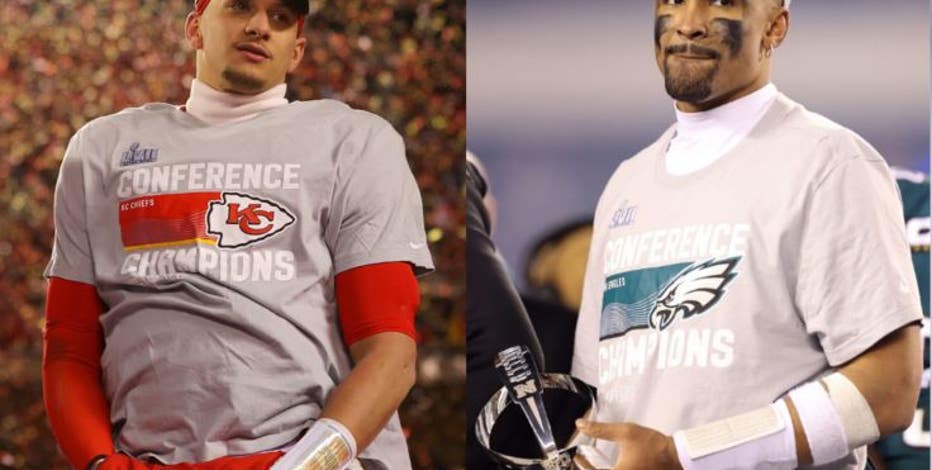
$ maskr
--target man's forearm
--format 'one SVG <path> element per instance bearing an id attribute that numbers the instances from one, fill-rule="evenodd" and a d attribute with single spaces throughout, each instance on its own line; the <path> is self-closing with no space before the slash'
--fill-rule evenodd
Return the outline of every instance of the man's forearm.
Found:
<path id="1" fill-rule="evenodd" d="M 921 339 L 918 325 L 909 325 L 893 332 L 864 353 L 837 370 L 853 383 L 869 405 L 881 436 L 904 430 L 910 423 L 914 406 L 918 398 L 922 368 Z M 813 460 L 807 437 L 795 406 L 789 398 L 787 404 L 792 418 L 796 441 L 798 463 L 803 464 L 810 464 Z"/>
<path id="2" fill-rule="evenodd" d="M 51 428 L 58 444 L 70 463 L 76 468 L 83 469 L 95 455 L 108 455 L 114 452 L 111 436 L 108 404 L 103 392 L 98 371 L 79 363 L 65 360 L 47 359 L 43 371 L 44 398 Z"/>
<path id="3" fill-rule="evenodd" d="M 911 422 L 920 390 L 922 371 L 922 345 L 919 323 L 898 329 L 883 339 L 866 352 L 843 366 L 838 370 L 856 385 L 867 401 L 875 417 L 881 436 L 904 430 Z"/>
<path id="4" fill-rule="evenodd" d="M 349 429 L 356 441 L 358 453 L 372 442 L 404 399 L 415 382 L 416 372 L 416 345 L 413 339 L 401 333 L 388 332 L 374 335 L 352 345 L 351 352 L 357 363 L 345 380 L 329 395 L 321 416 L 337 420 Z"/>
<path id="5" fill-rule="evenodd" d="M 698 469 L 713 468 L 756 468 L 762 464 L 772 468 L 788 468 L 814 463 L 823 464 L 837 459 L 883 435 L 901 430 L 909 425 L 909 412 L 917 399 L 921 376 L 920 336 L 917 325 L 908 325 L 893 332 L 859 356 L 826 377 L 803 385 L 772 405 L 740 415 L 675 433 L 672 437 L 632 423 L 604 423 L 582 422 L 576 424 L 583 433 L 596 438 L 612 441 L 628 451 L 621 453 L 614 467 L 620 469 L 646 466 L 667 469 L 685 467 Z M 590 468 L 589 463 L 582 457 L 583 468 Z"/>
<path id="6" fill-rule="evenodd" d="M 60 447 L 72 466 L 81 469 L 96 455 L 113 453 L 109 409 L 101 381 L 100 355 L 103 341 L 101 328 L 97 320 L 103 309 L 93 285 L 53 277 L 49 282 L 47 295 L 43 358 L 43 397 L 51 428 Z"/>
<path id="7" fill-rule="evenodd" d="M 782 399 L 786 406 L 792 427 L 784 430 L 794 435 L 796 465 L 819 463 L 820 456 L 824 464 L 828 455 L 838 456 L 872 441 L 878 437 L 898 431 L 908 426 L 913 405 L 917 399 L 921 370 L 920 339 L 917 325 L 910 325 L 896 330 L 859 356 L 841 367 L 833 374 L 801 386 Z M 834 435 L 836 428 L 842 435 Z"/>
<path id="8" fill-rule="evenodd" d="M 855 386 L 858 392 L 868 404 L 870 416 L 864 418 L 876 421 L 876 429 L 880 436 L 900 431 L 909 425 L 913 408 L 918 397 L 922 364 L 920 334 L 918 325 L 908 325 L 893 332 L 859 356 L 839 368 L 837 372 L 841 374 Z M 814 459 L 808 436 L 796 404 L 791 397 L 784 397 L 791 419 L 795 437 L 797 462 L 801 465 L 812 464 Z M 819 386 L 828 391 L 825 381 L 820 379 Z"/>

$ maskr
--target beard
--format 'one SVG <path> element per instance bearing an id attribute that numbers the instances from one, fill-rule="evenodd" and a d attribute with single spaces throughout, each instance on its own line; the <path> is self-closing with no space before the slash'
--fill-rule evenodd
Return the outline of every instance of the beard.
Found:
<path id="1" fill-rule="evenodd" d="M 663 63 L 663 72 L 666 91 L 670 97 L 678 101 L 689 103 L 701 103 L 705 101 L 712 95 L 714 80 L 719 71 L 719 60 L 724 55 L 720 52 L 710 48 L 697 45 L 680 44 L 667 47 L 663 50 L 665 57 Z M 714 35 L 721 38 L 721 43 L 727 50 L 733 58 L 739 55 L 744 43 L 744 26 L 741 21 L 717 18 L 712 21 Z M 670 54 L 689 51 L 715 60 L 715 64 L 711 67 L 697 70 L 691 67 L 671 73 L 670 66 Z M 669 30 L 669 16 L 662 16 L 656 20 L 654 37 L 656 50 L 660 51 L 661 46 L 660 37 Z"/>
<path id="2" fill-rule="evenodd" d="M 712 87 L 714 79 L 718 71 L 718 63 L 704 71 L 694 71 L 691 73 L 672 73 L 670 70 L 670 60 L 668 56 L 664 61 L 664 76 L 665 88 L 668 95 L 675 100 L 688 103 L 700 103 L 709 98 L 712 93 Z"/>
<path id="3" fill-rule="evenodd" d="M 226 80 L 232 85 L 236 92 L 244 94 L 253 94 L 263 91 L 264 82 L 257 78 L 237 71 L 227 67 L 222 73 L 223 78 Z"/>

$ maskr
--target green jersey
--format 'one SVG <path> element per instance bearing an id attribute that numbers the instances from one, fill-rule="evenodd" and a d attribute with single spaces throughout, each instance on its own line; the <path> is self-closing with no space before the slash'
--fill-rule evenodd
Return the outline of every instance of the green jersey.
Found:
<path id="1" fill-rule="evenodd" d="M 888 469 L 895 470 L 929 469 L 930 460 L 930 437 L 929 394 L 930 377 L 929 342 L 930 333 L 929 306 L 930 266 L 930 181 L 927 175 L 894 169 L 902 200 L 907 233 L 911 248 L 913 265 L 918 282 L 924 316 L 922 325 L 924 365 L 922 380 L 922 387 L 913 421 L 909 428 L 902 433 L 892 435 L 878 442 L 877 447 L 883 457 Z"/>

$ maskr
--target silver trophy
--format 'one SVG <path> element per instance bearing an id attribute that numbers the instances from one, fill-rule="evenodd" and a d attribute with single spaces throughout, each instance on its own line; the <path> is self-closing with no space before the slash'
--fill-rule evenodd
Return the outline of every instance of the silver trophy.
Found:
<path id="1" fill-rule="evenodd" d="M 543 393 L 545 389 L 562 389 L 573 393 L 585 400 L 587 410 L 582 417 L 589 418 L 595 412 L 595 399 L 589 386 L 574 377 L 564 374 L 540 374 L 528 347 L 521 345 L 505 349 L 497 355 L 494 365 L 505 386 L 495 393 L 480 412 L 475 431 L 479 442 L 496 462 L 507 468 L 520 469 L 569 470 L 575 468 L 573 460 L 579 446 L 592 443 L 590 439 L 577 433 L 564 448 L 559 447 L 555 441 L 544 404 Z M 496 421 L 510 404 L 517 404 L 528 421 L 544 458 L 535 458 L 514 457 L 491 449 L 491 434 Z"/>

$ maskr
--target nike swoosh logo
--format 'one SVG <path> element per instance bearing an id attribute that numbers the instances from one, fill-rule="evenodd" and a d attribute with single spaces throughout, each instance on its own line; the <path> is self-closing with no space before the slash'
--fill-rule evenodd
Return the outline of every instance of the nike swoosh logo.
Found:
<path id="1" fill-rule="evenodd" d="M 419 249 L 423 247 L 424 245 L 424 243 L 419 243 L 408 242 L 409 247 L 412 249 Z"/>

